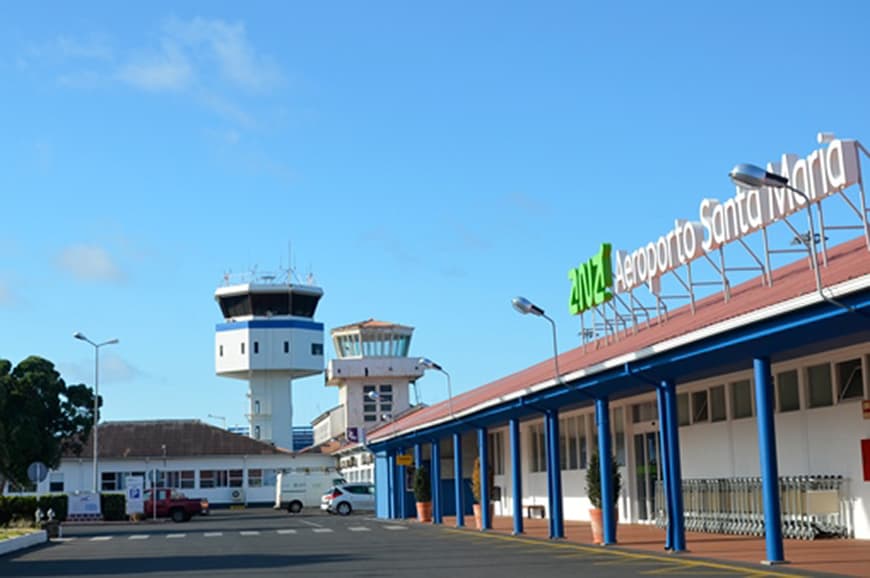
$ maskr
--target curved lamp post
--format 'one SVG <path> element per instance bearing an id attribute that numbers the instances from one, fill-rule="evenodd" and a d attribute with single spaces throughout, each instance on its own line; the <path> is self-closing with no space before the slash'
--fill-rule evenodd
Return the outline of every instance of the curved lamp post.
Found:
<path id="1" fill-rule="evenodd" d="M 763 187 L 778 188 L 784 188 L 795 193 L 804 199 L 807 205 L 807 214 L 810 232 L 808 241 L 804 243 L 810 253 L 811 263 L 815 277 L 818 294 L 826 301 L 836 306 L 852 312 L 861 313 L 853 308 L 825 295 L 823 289 L 817 254 L 816 242 L 817 243 L 812 212 L 812 203 L 808 196 L 802 191 L 789 184 L 789 178 L 771 172 L 752 164 L 741 163 L 734 166 L 729 175 L 732 181 L 741 188 L 759 188 Z"/>
<path id="2" fill-rule="evenodd" d="M 557 336 L 555 323 L 552 318 L 545 314 L 545 311 L 524 297 L 518 296 L 512 299 L 512 305 L 519 313 L 526 314 L 532 314 L 546 319 L 550 322 L 552 329 L 552 336 L 556 377 L 558 383 L 563 383 L 559 367 L 558 358 Z"/>
<path id="3" fill-rule="evenodd" d="M 432 369 L 441 372 L 447 377 L 448 395 L 448 406 L 451 418 L 455 419 L 452 403 L 452 387 L 450 374 L 444 370 L 441 366 L 430 359 L 423 357 L 418 360 L 418 363 L 426 369 Z"/>
<path id="4" fill-rule="evenodd" d="M 72 337 L 86 342 L 94 347 L 95 355 L 94 399 L 93 449 L 93 492 L 97 494 L 98 488 L 98 411 L 99 389 L 99 351 L 101 347 L 108 345 L 120 343 L 117 338 L 99 343 L 93 342 L 80 332 L 76 332 Z"/>

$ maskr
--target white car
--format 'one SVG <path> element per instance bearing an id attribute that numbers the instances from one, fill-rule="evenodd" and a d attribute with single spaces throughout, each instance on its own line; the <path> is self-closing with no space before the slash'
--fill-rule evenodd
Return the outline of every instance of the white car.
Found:
<path id="1" fill-rule="evenodd" d="M 370 483 L 351 483 L 335 486 L 322 496 L 321 503 L 321 509 L 329 513 L 337 513 L 344 516 L 348 515 L 355 511 L 374 510 L 374 485 Z"/>

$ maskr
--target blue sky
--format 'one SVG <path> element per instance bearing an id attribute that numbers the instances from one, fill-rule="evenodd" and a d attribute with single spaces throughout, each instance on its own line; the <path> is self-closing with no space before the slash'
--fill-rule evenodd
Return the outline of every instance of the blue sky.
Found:
<path id="1" fill-rule="evenodd" d="M 326 292 L 317 316 L 329 328 L 372 317 L 417 327 L 411 353 L 432 357 L 452 373 L 455 391 L 466 390 L 545 359 L 552 349 L 547 325 L 512 311 L 510 297 L 524 294 L 552 314 L 558 324 L 560 350 L 578 346 L 578 320 L 568 315 L 568 269 L 591 256 L 603 240 L 630 251 L 670 230 L 674 218 L 695 218 L 701 198 L 733 196 L 726 172 L 737 162 L 767 163 L 785 152 L 809 154 L 821 129 L 849 138 L 868 138 L 868 68 L 862 64 L 869 7 L 863 2 L 659 2 L 479 2 L 187 3 L 151 2 L 118 8 L 116 3 L 79 2 L 7 6 L 0 27 L 0 194 L 4 216 L 0 240 L 0 356 L 16 362 L 33 353 L 53 360 L 69 382 L 92 382 L 93 350 L 71 336 L 77 330 L 98 341 L 118 336 L 120 344 L 104 350 L 100 380 L 107 420 L 225 416 L 230 425 L 244 423 L 245 385 L 214 376 L 213 333 L 220 316 L 212 295 L 226 271 L 273 270 L 288 264 L 288 243 L 301 278 L 311 272 Z M 337 394 L 316 377 L 294 383 L 295 422 L 301 425 L 337 403 Z M 446 397 L 442 375 L 421 379 L 423 400 L 431 403 Z"/>

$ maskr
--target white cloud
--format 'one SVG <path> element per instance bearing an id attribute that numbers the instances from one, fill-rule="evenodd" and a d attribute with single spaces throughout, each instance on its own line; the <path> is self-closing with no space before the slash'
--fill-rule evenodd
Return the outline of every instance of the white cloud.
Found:
<path id="1" fill-rule="evenodd" d="M 65 248 L 58 257 L 57 264 L 60 268 L 79 280 L 92 281 L 121 281 L 124 277 L 123 273 L 106 250 L 96 245 L 76 244 Z"/>
<path id="2" fill-rule="evenodd" d="M 248 40 L 244 23 L 227 23 L 221 20 L 209 20 L 196 18 L 188 22 L 172 20 L 165 26 L 165 30 L 171 37 L 193 48 L 205 49 L 207 56 L 216 61 L 221 75 L 232 84 L 251 90 L 261 90 L 269 88 L 281 81 L 281 75 L 279 69 L 270 58 L 257 54 Z"/>
<path id="3" fill-rule="evenodd" d="M 93 37 L 83 40 L 64 35 L 58 35 L 50 48 L 54 51 L 65 58 L 74 59 L 105 60 L 111 60 L 113 57 L 113 52 L 107 41 L 103 38 Z"/>
<path id="4" fill-rule="evenodd" d="M 142 377 L 150 377 L 147 373 L 139 369 L 119 356 L 103 349 L 100 356 L 100 384 L 111 383 L 130 382 Z M 61 362 L 57 364 L 58 369 L 67 384 L 83 383 L 91 387 L 93 386 L 94 372 L 93 359 L 74 362 Z"/>
<path id="5" fill-rule="evenodd" d="M 123 81 L 142 89 L 158 92 L 163 91 L 176 91 L 185 89 L 191 84 L 193 76 L 193 68 L 186 55 L 180 47 L 171 41 L 164 40 L 161 51 L 156 54 L 140 58 L 123 66 L 117 76 Z"/>
<path id="6" fill-rule="evenodd" d="M 15 297 L 4 281 L 0 280 L 0 306 L 10 306 L 14 304 L 16 300 Z"/>

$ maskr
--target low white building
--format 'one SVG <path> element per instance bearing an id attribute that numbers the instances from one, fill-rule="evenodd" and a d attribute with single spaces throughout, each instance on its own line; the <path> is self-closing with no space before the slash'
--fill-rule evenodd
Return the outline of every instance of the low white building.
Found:
<path id="1" fill-rule="evenodd" d="M 213 505 L 249 504 L 270 505 L 275 501 L 277 472 L 337 471 L 335 457 L 311 451 L 296 453 L 195 420 L 112 421 L 99 424 L 98 486 L 101 492 L 120 492 L 124 490 L 124 481 L 127 476 L 143 476 L 147 487 L 155 480 L 158 486 L 177 488 L 191 497 L 205 498 Z M 68 455 L 63 458 L 59 467 L 26 493 L 73 493 L 77 491 L 90 491 L 93 487 L 93 448 L 88 442 L 79 456 Z"/>

